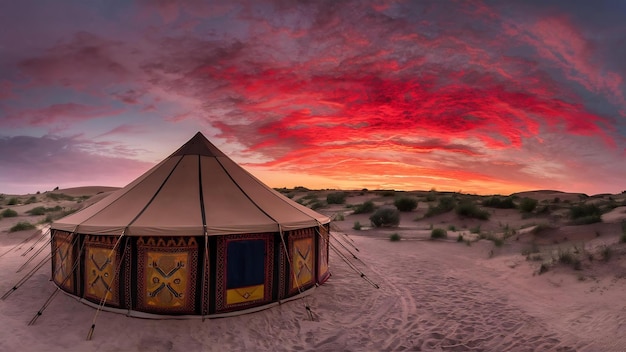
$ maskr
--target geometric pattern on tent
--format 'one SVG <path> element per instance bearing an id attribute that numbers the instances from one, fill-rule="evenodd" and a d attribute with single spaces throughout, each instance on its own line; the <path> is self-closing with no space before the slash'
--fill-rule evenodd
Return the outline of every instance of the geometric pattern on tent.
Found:
<path id="1" fill-rule="evenodd" d="M 102 300 L 106 294 L 106 303 L 112 306 L 119 306 L 119 276 L 116 272 L 122 251 L 117 250 L 113 256 L 110 252 L 114 249 L 118 236 L 91 236 L 89 235 L 85 237 L 84 286 L 84 296 L 93 300 L 98 301 Z"/>
<path id="2" fill-rule="evenodd" d="M 274 246 L 274 233 L 261 233 L 259 234 L 251 234 L 220 236 L 217 240 L 216 295 L 216 312 L 223 312 L 265 304 L 272 301 Z"/>
<path id="3" fill-rule="evenodd" d="M 74 292 L 74 271 L 75 253 L 73 243 L 74 235 L 67 232 L 56 232 L 52 242 L 52 252 L 54 253 L 52 266 L 53 268 L 53 278 L 57 285 L 63 288 L 68 292 Z"/>
<path id="4" fill-rule="evenodd" d="M 137 283 L 137 307 L 148 312 L 175 314 L 193 314 L 195 310 L 196 276 L 196 269 L 198 265 L 198 245 L 195 237 L 140 237 L 137 241 L 138 262 Z"/>
<path id="5" fill-rule="evenodd" d="M 290 285 L 290 293 L 294 293 L 307 287 L 314 283 L 315 257 L 316 254 L 314 250 L 315 246 L 315 228 L 307 228 L 289 232 L 288 239 L 289 239 L 290 257 L 292 264 L 292 272 L 288 274 Z"/>
<path id="6" fill-rule="evenodd" d="M 328 230 L 323 226 L 318 227 L 319 235 L 318 239 L 319 243 L 317 247 L 318 249 L 318 273 L 317 282 L 321 283 L 325 282 L 329 276 L 329 263 L 328 259 L 329 251 L 329 245 L 328 243 L 329 239 L 329 235 Z"/>

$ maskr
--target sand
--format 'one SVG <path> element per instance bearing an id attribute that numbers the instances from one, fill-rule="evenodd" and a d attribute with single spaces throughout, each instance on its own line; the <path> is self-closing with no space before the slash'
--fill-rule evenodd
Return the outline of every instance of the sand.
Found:
<path id="1" fill-rule="evenodd" d="M 451 240 L 429 241 L 427 227 L 432 220 L 412 221 L 418 211 L 404 215 L 399 229 L 355 231 L 349 228 L 360 215 L 346 215 L 345 220 L 336 222 L 349 237 L 334 232 L 334 238 L 359 247 L 354 264 L 381 288 L 376 289 L 357 274 L 334 253 L 330 256 L 332 276 L 327 283 L 317 288 L 308 297 L 259 312 L 235 317 L 205 320 L 146 320 L 105 312 L 98 314 L 93 340 L 85 341 L 96 311 L 64 294 L 58 295 L 33 326 L 26 325 L 56 288 L 50 280 L 50 266 L 45 266 L 9 297 L 0 303 L 0 351 L 317 351 L 623 351 L 626 347 L 626 299 L 626 250 L 614 231 L 625 217 L 620 208 L 608 216 L 611 221 L 590 226 L 604 226 L 599 238 L 589 225 L 567 229 L 570 236 L 577 231 L 590 234 L 578 234 L 587 250 L 609 244 L 614 253 L 609 261 L 596 260 L 584 263 L 580 272 L 563 265 L 554 265 L 547 273 L 538 276 L 538 262 L 526 259 L 519 251 L 530 234 L 520 233 L 521 238 L 496 248 L 491 241 L 479 240 L 469 245 Z M 12 251 L 0 258 L 0 294 L 9 290 L 35 263 L 19 274 L 15 272 L 29 256 L 20 256 L 29 246 L 25 246 L 19 251 Z M 0 219 L 0 255 L 31 235 L 34 231 L 6 232 L 11 219 Z M 441 227 L 457 220 L 460 233 L 466 233 L 459 219 L 450 216 L 436 219 Z M 495 214 L 488 223 L 492 225 L 515 215 L 507 210 Z M 401 232 L 403 240 L 394 243 L 387 239 L 390 232 Z M 304 304 L 310 305 L 315 320 L 308 319 Z M 343 210 L 341 206 L 324 210 L 331 213 Z"/>

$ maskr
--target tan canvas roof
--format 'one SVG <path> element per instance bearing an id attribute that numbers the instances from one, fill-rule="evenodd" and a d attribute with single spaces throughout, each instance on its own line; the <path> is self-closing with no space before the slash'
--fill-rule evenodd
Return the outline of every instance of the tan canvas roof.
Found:
<path id="1" fill-rule="evenodd" d="M 230 159 L 198 132 L 193 138 L 166 159 L 125 187 L 87 208 L 54 222 L 51 228 L 79 233 L 120 235 L 123 231 L 127 236 L 203 236 L 205 227 L 208 235 L 276 232 L 316 226 L 327 223 L 330 219 L 285 197 L 264 184 Z"/>

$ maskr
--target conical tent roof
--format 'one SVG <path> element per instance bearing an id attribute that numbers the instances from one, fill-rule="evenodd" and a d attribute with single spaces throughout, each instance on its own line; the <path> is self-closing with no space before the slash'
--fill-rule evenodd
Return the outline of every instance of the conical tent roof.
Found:
<path id="1" fill-rule="evenodd" d="M 318 226 L 329 222 L 329 218 L 291 200 L 267 186 L 230 159 L 198 132 L 195 136 L 171 155 L 125 187 L 87 208 L 54 222 L 51 229 L 90 234 L 140 236 L 200 236 L 205 234 L 216 235 L 273 232 Z"/>

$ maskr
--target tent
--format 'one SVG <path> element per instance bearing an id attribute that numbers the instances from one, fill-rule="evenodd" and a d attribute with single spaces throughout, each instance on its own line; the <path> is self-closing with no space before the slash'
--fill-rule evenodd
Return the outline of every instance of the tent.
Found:
<path id="1" fill-rule="evenodd" d="M 51 224 L 52 247 L 52 277 L 55 284 L 64 291 L 89 304 L 102 306 L 106 309 L 143 317 L 170 315 L 220 316 L 262 309 L 299 295 L 329 278 L 328 255 L 329 218 L 289 199 L 264 184 L 230 159 L 198 132 L 195 136 L 167 158 L 131 183 L 91 206 Z"/>

